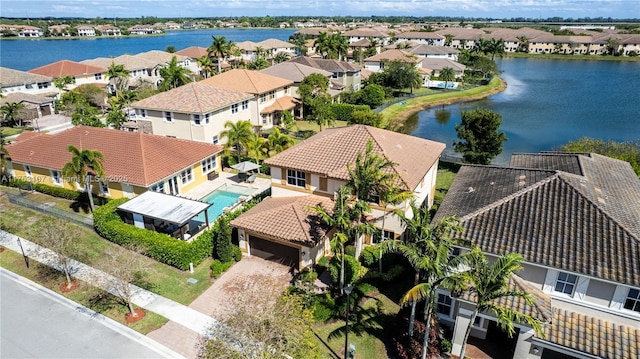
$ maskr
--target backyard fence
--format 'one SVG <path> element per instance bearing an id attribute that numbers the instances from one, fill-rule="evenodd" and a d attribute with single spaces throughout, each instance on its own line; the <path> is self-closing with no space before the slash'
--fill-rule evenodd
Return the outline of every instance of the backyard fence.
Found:
<path id="1" fill-rule="evenodd" d="M 94 227 L 92 218 L 73 213 L 56 208 L 49 204 L 36 201 L 26 198 L 23 196 L 18 194 L 6 193 L 9 202 L 26 208 L 32 209 L 45 214 L 53 216 L 57 218 L 69 221 L 79 225 L 82 225 L 92 229 Z"/>

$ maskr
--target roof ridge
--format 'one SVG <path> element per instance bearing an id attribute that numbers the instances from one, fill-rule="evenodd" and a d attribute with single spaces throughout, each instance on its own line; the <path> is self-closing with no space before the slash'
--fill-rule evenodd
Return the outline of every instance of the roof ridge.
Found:
<path id="1" fill-rule="evenodd" d="M 547 294 L 535 287 L 531 286 L 516 274 L 512 272 L 511 277 L 517 286 L 526 293 L 530 293 L 532 289 L 548 298 L 550 297 Z M 543 308 L 539 305 L 538 301 L 534 297 L 531 303 L 531 306 L 535 307 L 538 312 L 549 322 L 552 320 L 553 315 L 552 308 L 547 309 Z M 548 314 L 551 314 L 551 317 L 548 317 Z"/>
<path id="2" fill-rule="evenodd" d="M 291 205 L 296 217 L 296 219 L 300 225 L 301 226 L 299 227 L 304 229 L 304 223 L 301 218 L 301 215 L 299 212 L 298 207 L 300 205 L 298 201 L 294 201 Z M 301 232 L 303 232 L 307 241 L 311 242 L 313 241 L 308 232 L 309 231 L 304 230 Z M 303 216 L 302 217 L 307 217 L 305 216 L 307 215 Z"/>
<path id="3" fill-rule="evenodd" d="M 506 203 L 531 191 L 549 183 L 553 180 L 559 177 L 560 173 L 554 170 L 555 174 L 546 178 L 542 179 L 535 183 L 489 204 L 474 211 L 460 218 L 461 222 L 463 222 L 476 216 L 498 207 Z M 480 167 L 486 167 L 484 166 L 477 166 Z"/>
<path id="4" fill-rule="evenodd" d="M 245 75 L 255 90 L 256 91 L 256 95 L 258 95 L 261 93 L 257 86 L 254 82 L 253 80 L 254 80 L 250 73 L 251 70 L 244 69 L 242 70 L 245 74 Z"/>
<path id="5" fill-rule="evenodd" d="M 202 107 L 198 94 L 198 90 L 200 87 L 195 85 L 199 82 L 190 82 L 191 88 L 193 92 L 195 100 L 196 105 L 197 103 L 197 108 L 199 109 L 200 113 L 204 113 Z M 191 124 L 188 125 L 191 126 Z"/>
<path id="6" fill-rule="evenodd" d="M 400 181 L 404 185 L 406 189 L 412 190 L 406 181 L 396 167 L 399 163 L 394 162 L 389 159 L 385 153 L 384 149 L 380 143 L 378 141 L 372 131 L 373 127 L 368 126 L 359 124 L 355 126 L 362 126 L 369 134 L 372 139 L 376 144 L 381 151 L 383 157 L 393 163 L 393 165 L 391 166 L 397 177 Z"/>

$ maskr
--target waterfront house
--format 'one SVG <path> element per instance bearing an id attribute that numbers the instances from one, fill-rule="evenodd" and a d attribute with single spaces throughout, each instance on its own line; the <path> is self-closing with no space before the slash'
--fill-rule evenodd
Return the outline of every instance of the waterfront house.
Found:
<path id="1" fill-rule="evenodd" d="M 395 43 L 408 42 L 413 42 L 419 44 L 439 46 L 445 46 L 445 38 L 444 36 L 434 32 L 415 32 L 411 31 L 397 34 Z"/>
<path id="2" fill-rule="evenodd" d="M 109 82 L 107 75 L 107 68 L 100 67 L 68 60 L 63 60 L 50 64 L 27 71 L 33 74 L 38 74 L 55 78 L 66 76 L 72 76 L 75 82 L 67 86 L 67 89 L 70 90 L 78 86 L 85 84 L 96 84 L 102 87 L 106 87 Z"/>
<path id="3" fill-rule="evenodd" d="M 333 208 L 332 200 L 337 189 L 349 181 L 348 166 L 354 164 L 358 154 L 365 152 L 367 144 L 371 140 L 374 152 L 394 162 L 393 170 L 400 178 L 399 185 L 401 189 L 412 192 L 417 203 L 426 206 L 432 206 L 435 193 L 435 183 L 439 158 L 445 148 L 444 144 L 386 130 L 362 125 L 354 125 L 340 128 L 329 128 L 294 146 L 266 160 L 265 164 L 271 167 L 272 187 L 272 196 L 264 200 L 258 208 L 250 210 L 230 223 L 239 230 L 240 248 L 245 254 L 278 259 L 300 268 L 312 266 L 318 258 L 328 253 L 328 230 L 307 206 L 319 204 L 329 210 Z M 372 223 L 380 230 L 384 220 L 384 238 L 397 238 L 404 230 L 398 218 L 393 214 L 395 210 L 409 211 L 408 201 L 392 207 L 378 201 L 371 204 L 372 210 L 370 214 Z M 375 243 L 381 236 L 380 235 L 363 237 L 364 244 Z"/>
<path id="4" fill-rule="evenodd" d="M 364 64 L 365 68 L 371 71 L 375 72 L 379 72 L 383 71 L 385 64 L 389 62 L 402 62 L 407 63 L 413 65 L 416 69 L 420 69 L 420 64 L 423 59 L 422 57 L 419 57 L 407 51 L 398 49 L 390 49 L 380 53 L 364 59 Z"/>
<path id="5" fill-rule="evenodd" d="M 388 29 L 382 28 L 358 28 L 342 32 L 341 35 L 347 37 L 349 44 L 356 42 L 363 39 L 376 40 L 380 44 L 384 46 L 388 44 L 391 40 L 391 36 L 389 34 Z"/>
<path id="6" fill-rule="evenodd" d="M 441 70 L 448 67 L 453 69 L 455 74 L 455 78 L 461 78 L 463 77 L 466 66 L 455 61 L 445 58 L 423 58 L 420 63 L 420 70 L 423 75 L 425 81 L 429 80 L 430 76 L 439 76 Z"/>
<path id="7" fill-rule="evenodd" d="M 295 45 L 291 43 L 277 39 L 267 39 L 257 43 L 256 45 L 266 50 L 268 57 L 272 57 L 279 53 L 284 53 L 291 57 L 295 56 L 296 52 Z"/>
<path id="8" fill-rule="evenodd" d="M 157 33 L 160 33 L 161 31 L 156 29 L 152 26 L 148 25 L 139 25 L 139 24 L 128 28 L 129 33 L 132 35 L 149 35 Z"/>
<path id="9" fill-rule="evenodd" d="M 250 120 L 255 127 L 259 126 L 265 129 L 278 125 L 282 112 L 287 111 L 293 111 L 298 102 L 292 97 L 291 88 L 293 81 L 259 72 L 245 69 L 233 69 L 200 81 L 200 83 L 238 92 L 251 94 L 254 98 L 246 104 L 248 111 L 244 116 L 244 120 Z M 245 110 L 245 105 L 241 105 L 242 109 Z M 235 111 L 239 111 L 239 108 L 234 108 Z"/>
<path id="10" fill-rule="evenodd" d="M 100 36 L 112 36 L 116 37 L 118 36 L 122 36 L 122 32 L 121 32 L 120 28 L 117 27 L 112 25 L 99 25 L 95 27 L 95 31 L 99 32 Z"/>
<path id="11" fill-rule="evenodd" d="M 54 36 L 71 37 L 72 35 L 70 29 L 71 31 L 71 29 L 70 25 L 66 24 L 63 24 L 59 25 L 54 25 L 48 26 L 49 36 Z"/>
<path id="12" fill-rule="evenodd" d="M 495 326 L 495 317 L 490 313 L 481 313 L 470 335 L 481 339 L 492 337 L 494 343 L 500 342 L 507 346 L 514 358 L 566 357 L 581 358 L 632 358 L 640 356 L 640 257 L 640 181 L 628 163 L 592 153 L 513 154 L 509 167 L 466 165 L 462 166 L 435 216 L 434 222 L 451 215 L 459 216 L 464 231 L 456 235 L 478 246 L 491 259 L 509 253 L 519 253 L 524 257 L 523 270 L 516 273 L 524 287 L 535 297 L 537 308 L 550 307 L 550 314 L 544 324 L 544 336 L 536 336 L 531 328 L 518 323 L 515 340 L 511 341 Z M 451 297 L 447 291 L 439 290 L 437 301 L 441 321 L 453 330 L 453 354 L 459 353 L 462 339 L 475 303 L 468 297 Z M 516 301 L 505 300 L 503 304 L 519 309 Z"/>
<path id="13" fill-rule="evenodd" d="M 121 65 L 130 73 L 128 82 L 128 86 L 133 87 L 139 86 L 145 83 L 155 86 L 159 83 L 160 79 L 157 69 L 159 65 L 156 61 L 149 60 L 139 57 L 131 55 L 122 55 L 114 58 L 98 58 L 80 61 L 81 63 L 106 68 L 108 69 L 112 64 Z"/>
<path id="14" fill-rule="evenodd" d="M 8 168 L 11 174 L 18 179 L 74 190 L 84 190 L 74 179 L 62 177 L 61 171 L 64 165 L 71 160 L 71 153 L 66 149 L 70 144 L 79 149 L 89 149 L 99 151 L 104 155 L 103 165 L 105 172 L 104 178 L 95 179 L 91 185 L 94 194 L 110 198 L 132 197 L 149 190 L 178 195 L 196 187 L 207 180 L 209 174 L 221 171 L 220 160 L 222 146 L 142 133 L 136 133 L 96 127 L 78 126 L 55 134 L 24 132 L 12 143 L 6 146 L 9 156 Z"/>
<path id="15" fill-rule="evenodd" d="M 196 46 L 193 46 L 177 51 L 174 53 L 178 55 L 186 56 L 192 59 L 196 59 L 196 60 L 202 57 L 208 56 L 208 52 L 207 48 Z"/>
<path id="16" fill-rule="evenodd" d="M 0 67 L 0 93 L 5 94 L 16 92 L 31 94 L 50 95 L 54 96 L 56 94 L 56 90 L 52 85 L 52 77 L 38 74 L 33 74 L 28 72 L 11 69 L 3 67 Z"/>
<path id="17" fill-rule="evenodd" d="M 26 25 L 20 25 L 18 28 L 18 37 L 42 37 L 43 35 L 43 30 L 40 28 L 32 26 Z"/>
<path id="18" fill-rule="evenodd" d="M 220 135 L 227 121 L 237 121 L 253 119 L 252 123 L 257 123 L 257 117 L 252 115 L 258 113 L 258 104 L 254 95 L 247 93 L 217 87 L 200 81 L 190 83 L 168 91 L 134 102 L 130 106 L 135 112 L 135 119 L 139 131 L 149 132 L 154 134 L 216 144 L 225 142 Z"/>
<path id="19" fill-rule="evenodd" d="M 194 74 L 199 73 L 200 70 L 196 60 L 188 56 L 182 55 L 175 53 L 170 53 L 165 51 L 157 50 L 152 50 L 145 52 L 136 54 L 135 56 L 147 60 L 155 62 L 156 65 L 154 67 L 153 76 L 160 77 L 159 70 L 162 67 L 168 66 L 168 64 L 172 61 L 173 57 L 177 57 L 176 58 L 178 65 L 182 67 L 187 69 Z"/>
<path id="20" fill-rule="evenodd" d="M 298 63 L 318 69 L 332 72 L 331 81 L 341 85 L 345 88 L 350 88 L 357 92 L 361 87 L 361 80 L 360 73 L 361 67 L 355 64 L 331 59 L 326 59 L 304 56 L 299 56 L 288 61 Z"/>
<path id="21" fill-rule="evenodd" d="M 78 32 L 78 36 L 81 36 L 92 37 L 96 36 L 96 30 L 94 26 L 88 25 L 80 25 L 76 27 L 76 28 Z"/>
<path id="22" fill-rule="evenodd" d="M 419 57 L 424 58 L 444 58 L 456 61 L 458 60 L 459 50 L 451 47 L 445 46 L 439 46 L 420 44 L 416 44 L 414 43 L 412 47 L 406 50 L 410 53 Z"/>
<path id="23" fill-rule="evenodd" d="M 16 103 L 23 104 L 25 107 L 18 111 L 16 118 L 19 121 L 36 129 L 38 129 L 38 119 L 42 117 L 53 113 L 53 109 L 54 97 L 36 94 L 32 94 L 20 92 L 13 92 L 8 94 L 4 94 L 0 99 L 0 107 L 8 103 Z"/>

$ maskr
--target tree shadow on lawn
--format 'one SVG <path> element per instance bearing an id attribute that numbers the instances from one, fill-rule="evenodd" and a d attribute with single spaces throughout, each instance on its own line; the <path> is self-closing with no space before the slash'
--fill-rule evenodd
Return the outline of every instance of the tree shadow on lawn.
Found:
<path id="1" fill-rule="evenodd" d="M 389 337 L 387 330 L 395 317 L 395 314 L 390 314 L 382 312 L 382 302 L 378 298 L 370 296 L 362 296 L 349 314 L 349 333 L 360 337 L 366 334 L 376 338 L 385 343 Z M 329 333 L 328 339 L 332 340 L 345 335 L 346 325 L 342 325 Z M 338 317 L 344 318 L 346 306 L 336 303 L 340 310 Z M 375 303 L 372 307 L 366 308 L 363 306 L 372 299 Z"/>
<path id="2" fill-rule="evenodd" d="M 70 203 L 69 207 L 73 212 L 78 213 L 82 212 L 82 213 L 86 214 L 90 213 L 90 211 L 89 204 L 85 202 L 81 201 L 75 201 L 71 203 Z"/>

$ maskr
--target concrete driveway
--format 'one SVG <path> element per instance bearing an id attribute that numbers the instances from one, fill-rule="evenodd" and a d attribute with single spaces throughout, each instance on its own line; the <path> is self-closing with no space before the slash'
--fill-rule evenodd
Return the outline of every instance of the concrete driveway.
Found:
<path id="1" fill-rule="evenodd" d="M 190 308 L 219 320 L 224 321 L 229 315 L 234 313 L 234 308 L 240 305 L 261 308 L 267 307 L 276 300 L 288 286 L 292 278 L 289 267 L 256 257 L 244 257 L 241 261 L 235 264 L 216 281 L 212 286 L 189 305 Z M 169 322 L 161 328 L 149 333 L 149 337 L 188 358 L 196 358 L 199 338 L 198 334 L 174 322 Z"/>

